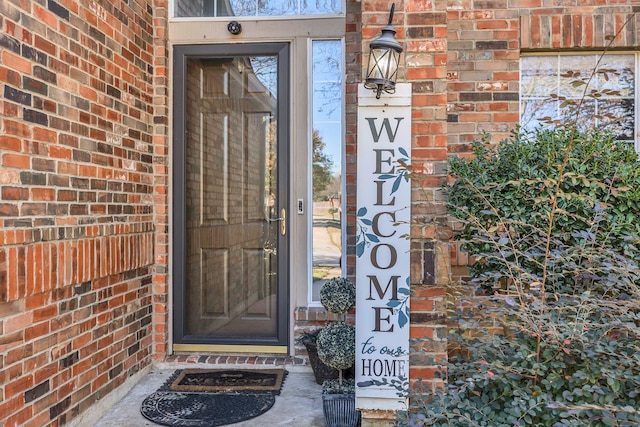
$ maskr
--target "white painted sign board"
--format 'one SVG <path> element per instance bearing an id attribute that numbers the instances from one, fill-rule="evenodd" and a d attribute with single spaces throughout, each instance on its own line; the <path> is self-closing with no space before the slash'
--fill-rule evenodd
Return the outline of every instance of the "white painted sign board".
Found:
<path id="1" fill-rule="evenodd" d="M 360 409 L 381 410 L 406 409 L 405 400 L 398 396 L 398 385 L 409 380 L 409 335 L 410 225 L 411 186 L 405 167 L 411 160 L 411 84 L 399 83 L 394 94 L 382 94 L 380 99 L 375 99 L 375 93 L 360 86 L 358 97 L 356 267 L 356 406 Z"/>

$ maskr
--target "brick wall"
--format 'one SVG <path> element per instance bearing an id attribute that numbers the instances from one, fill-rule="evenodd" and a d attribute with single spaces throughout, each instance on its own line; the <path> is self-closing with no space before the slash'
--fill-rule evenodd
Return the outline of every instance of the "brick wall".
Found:
<path id="1" fill-rule="evenodd" d="M 169 286 L 168 282 L 169 266 L 169 166 L 169 79 L 169 55 L 167 33 L 169 11 L 167 2 L 163 0 L 153 0 L 153 46 L 154 52 L 152 68 L 154 73 L 153 78 L 153 169 L 153 222 L 155 229 L 155 242 L 154 253 L 155 257 L 152 298 L 153 308 L 153 320 L 152 324 L 153 340 L 153 358 L 157 360 L 163 360 L 169 349 Z"/>
<path id="2" fill-rule="evenodd" d="M 450 154 L 463 154 L 470 152 L 470 144 L 484 131 L 491 133 L 498 139 L 506 137 L 519 120 L 519 63 L 520 53 L 518 41 L 519 35 L 518 20 L 519 10 L 507 8 L 507 1 L 478 1 L 474 2 L 459 2 L 456 8 L 451 8 L 447 11 L 449 26 L 448 31 L 449 47 L 447 77 L 448 102 L 447 106 L 449 127 L 448 144 Z"/>
<path id="3" fill-rule="evenodd" d="M 344 171 L 345 175 L 346 211 L 345 219 L 346 243 L 346 276 L 354 279 L 355 273 L 356 253 L 355 249 L 357 232 L 356 225 L 356 214 L 357 192 L 356 182 L 357 160 L 357 119 L 358 97 L 358 85 L 362 82 L 361 65 L 363 60 L 362 49 L 362 41 L 361 2 L 348 0 L 346 12 L 345 49 L 346 90 L 345 97 L 345 160 Z"/>
<path id="4" fill-rule="evenodd" d="M 154 117 L 154 104 L 162 103 L 162 87 L 154 71 L 156 54 L 164 55 L 161 41 L 153 37 L 152 4 L 142 0 L 126 2 L 54 0 L 4 0 L 0 4 L 0 425 L 52 426 L 64 425 L 151 362 L 154 285 L 162 284 L 162 273 L 154 280 L 154 256 L 166 257 L 166 248 L 155 252 L 156 228 L 166 226 L 165 211 L 153 207 L 163 205 L 166 184 L 162 158 L 166 155 L 165 140 L 153 140 L 166 124 L 166 108 Z"/>

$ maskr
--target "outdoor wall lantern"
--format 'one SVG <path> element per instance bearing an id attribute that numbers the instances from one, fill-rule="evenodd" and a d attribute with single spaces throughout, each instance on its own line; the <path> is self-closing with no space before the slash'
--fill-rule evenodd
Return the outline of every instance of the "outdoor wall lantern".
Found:
<path id="1" fill-rule="evenodd" d="M 370 43 L 370 50 L 365 83 L 365 88 L 374 90 L 376 93 L 376 98 L 379 99 L 382 91 L 394 94 L 400 56 L 404 48 L 395 39 L 396 31 L 392 25 L 395 3 L 392 3 L 388 25 L 382 29 L 382 34 Z"/>

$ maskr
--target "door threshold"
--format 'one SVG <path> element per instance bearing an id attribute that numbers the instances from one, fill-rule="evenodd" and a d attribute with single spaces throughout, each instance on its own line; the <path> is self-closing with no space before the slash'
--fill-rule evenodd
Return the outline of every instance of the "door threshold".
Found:
<path id="1" fill-rule="evenodd" d="M 276 354 L 280 355 L 284 354 L 288 354 L 288 346 L 277 346 L 263 345 L 259 346 L 253 345 L 224 345 L 202 344 L 173 344 L 173 352 L 195 352 L 218 353 L 223 353 L 227 354 L 231 353 L 238 354 L 244 354 L 248 353 L 253 354 Z"/>

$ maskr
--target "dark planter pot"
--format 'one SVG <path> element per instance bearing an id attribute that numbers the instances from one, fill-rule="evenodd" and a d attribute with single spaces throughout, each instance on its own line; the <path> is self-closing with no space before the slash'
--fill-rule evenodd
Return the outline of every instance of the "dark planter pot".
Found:
<path id="1" fill-rule="evenodd" d="M 355 394 L 323 394 L 323 409 L 325 420 L 327 427 L 357 427 L 360 419 L 360 411 L 355 408 Z"/>
<path id="2" fill-rule="evenodd" d="M 325 380 L 332 379 L 337 379 L 339 375 L 339 371 L 324 364 L 320 359 L 317 352 L 317 347 L 315 342 L 304 340 L 303 343 L 306 348 L 311 366 L 315 377 L 316 383 L 322 385 Z"/>

